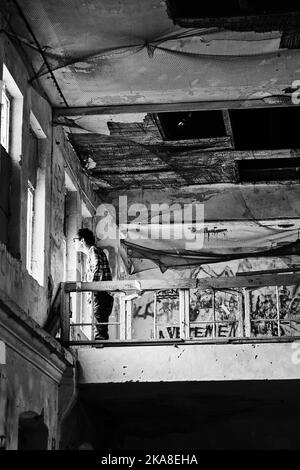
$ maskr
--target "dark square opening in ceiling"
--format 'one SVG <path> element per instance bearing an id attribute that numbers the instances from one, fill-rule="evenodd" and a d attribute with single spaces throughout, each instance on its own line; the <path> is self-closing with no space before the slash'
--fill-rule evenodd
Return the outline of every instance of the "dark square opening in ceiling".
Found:
<path id="1" fill-rule="evenodd" d="M 159 121 L 159 126 L 163 139 L 172 141 L 210 138 L 215 137 L 222 137 L 226 136 L 226 131 L 222 111 L 198 111 L 194 112 L 176 112 L 158 113 L 157 117 Z"/>
<path id="2" fill-rule="evenodd" d="M 300 148 L 300 134 L 299 130 L 300 114 L 300 107 L 279 107 L 254 109 L 232 110 L 229 112 L 234 141 L 236 150 L 262 150 L 283 149 Z"/>
<path id="3" fill-rule="evenodd" d="M 299 10 L 299 2 L 296 0 L 288 0 L 284 2 L 276 2 L 273 0 L 225 0 L 227 1 L 212 0 L 208 2 L 189 0 L 168 0 L 168 7 L 171 18 L 189 18 L 193 19 L 200 18 L 210 18 L 228 17 L 245 16 L 265 14 L 277 14 L 290 12 Z"/>
<path id="4" fill-rule="evenodd" d="M 240 182 L 249 182 L 253 183 L 258 182 L 284 181 L 299 180 L 300 174 L 300 158 L 264 158 L 262 159 L 257 159 L 241 160 L 236 162 L 238 167 L 239 179 Z"/>

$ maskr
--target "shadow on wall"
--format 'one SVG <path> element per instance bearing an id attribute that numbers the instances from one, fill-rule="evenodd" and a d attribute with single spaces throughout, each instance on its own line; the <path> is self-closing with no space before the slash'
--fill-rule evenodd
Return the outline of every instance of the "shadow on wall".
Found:
<path id="1" fill-rule="evenodd" d="M 62 426 L 60 448 L 62 450 L 92 450 L 96 448 L 95 443 L 99 440 L 101 443 L 103 439 L 103 433 L 104 417 L 102 416 L 96 423 L 96 427 L 88 413 L 85 405 L 81 401 L 77 401 L 72 408 L 64 420 Z"/>
<path id="2" fill-rule="evenodd" d="M 48 444 L 48 429 L 44 422 L 43 413 L 40 415 L 32 411 L 28 411 L 21 414 L 19 418 L 18 445 L 18 450 L 47 450 Z"/>

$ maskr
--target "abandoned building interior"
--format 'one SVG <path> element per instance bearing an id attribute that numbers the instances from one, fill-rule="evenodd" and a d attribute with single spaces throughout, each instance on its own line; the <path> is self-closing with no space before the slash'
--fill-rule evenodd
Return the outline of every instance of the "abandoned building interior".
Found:
<path id="1" fill-rule="evenodd" d="M 0 0 L 1 151 L 0 156 L 0 449 L 15 450 L 142 449 L 299 449 L 300 445 L 300 204 L 300 5 L 292 0 L 281 2 L 242 0 L 199 2 L 172 0 Z M 76 249 L 77 232 L 82 228 L 90 228 L 107 257 L 112 273 L 112 281 L 87 282 L 86 255 Z M 115 300 L 108 322 L 109 340 L 96 341 L 93 310 L 89 292 L 109 291 Z"/>

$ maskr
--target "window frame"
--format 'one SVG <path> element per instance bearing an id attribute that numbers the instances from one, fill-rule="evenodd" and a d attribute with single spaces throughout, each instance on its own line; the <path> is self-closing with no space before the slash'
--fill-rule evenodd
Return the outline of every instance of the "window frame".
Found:
<path id="1" fill-rule="evenodd" d="M 5 83 L 2 88 L 1 97 L 1 133 L 0 131 L 1 137 L 1 145 L 9 155 L 11 143 L 11 135 L 12 113 L 12 106 L 13 98 L 9 92 Z M 6 116 L 4 118 L 4 111 L 7 110 Z M 3 131 L 5 131 L 5 136 L 3 135 Z M 3 127 L 3 122 L 5 124 Z M 5 104 L 6 102 L 6 106 L 4 106 Z"/>
<path id="2" fill-rule="evenodd" d="M 27 221 L 26 244 L 26 268 L 29 274 L 32 275 L 33 247 L 33 235 L 34 213 L 34 205 L 35 189 L 29 180 L 28 182 L 27 189 Z"/>
<path id="3" fill-rule="evenodd" d="M 179 135 L 178 138 L 169 138 L 160 119 L 160 114 L 170 114 L 173 112 L 161 113 L 151 113 L 150 115 L 153 121 L 157 127 L 159 131 L 162 141 L 162 143 L 171 146 L 181 145 L 182 146 L 187 146 L 203 145 L 205 151 L 205 147 L 210 148 L 217 146 L 221 148 L 228 149 L 233 149 L 233 140 L 231 128 L 228 127 L 228 120 L 226 115 L 223 110 L 219 110 L 197 111 L 184 111 L 183 113 L 207 112 L 214 111 L 221 113 L 223 121 L 224 129 L 224 135 L 216 136 L 182 138 L 181 139 Z"/>

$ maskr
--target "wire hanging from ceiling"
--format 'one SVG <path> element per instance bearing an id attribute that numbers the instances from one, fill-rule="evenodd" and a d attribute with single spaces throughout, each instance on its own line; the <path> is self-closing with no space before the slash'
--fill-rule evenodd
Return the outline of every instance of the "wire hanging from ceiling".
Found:
<path id="1" fill-rule="evenodd" d="M 279 39 L 282 35 L 273 35 L 262 38 L 242 38 L 217 38 L 215 37 L 208 41 L 201 37 L 210 34 L 225 32 L 220 28 L 210 28 L 203 30 L 192 28 L 187 30 L 174 33 L 157 38 L 149 41 L 145 41 L 137 44 L 130 44 L 103 49 L 96 51 L 77 57 L 71 57 L 67 58 L 61 55 L 48 51 L 43 50 L 43 56 L 57 62 L 58 63 L 52 66 L 46 61 L 47 70 L 41 70 L 37 75 L 39 78 L 52 72 L 75 65 L 81 62 L 92 62 L 97 60 L 114 59 L 123 58 L 128 54 L 133 55 L 138 53 L 145 49 L 147 50 L 149 57 L 153 57 L 156 49 L 168 53 L 199 58 L 221 60 L 235 59 L 253 57 L 276 55 L 279 50 L 247 54 L 213 54 L 201 53 L 178 50 L 166 47 L 162 47 L 161 44 L 186 38 L 199 37 L 200 41 L 206 44 L 213 41 L 227 41 L 250 42 L 265 41 Z M 25 45 L 31 46 L 23 40 Z M 284 51 L 284 48 L 279 51 Z"/>
<path id="2" fill-rule="evenodd" d="M 69 107 L 69 106 L 63 93 L 54 75 L 44 51 L 43 50 L 39 43 L 39 42 L 34 33 L 23 11 L 16 0 L 12 0 L 17 10 L 19 15 L 23 21 L 28 31 L 32 37 L 35 44 L 46 65 L 50 75 L 58 92 L 66 106 Z"/>

